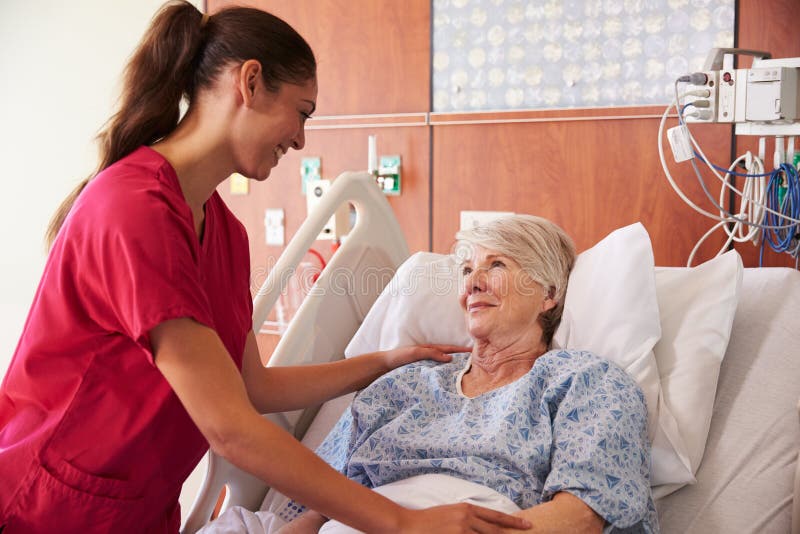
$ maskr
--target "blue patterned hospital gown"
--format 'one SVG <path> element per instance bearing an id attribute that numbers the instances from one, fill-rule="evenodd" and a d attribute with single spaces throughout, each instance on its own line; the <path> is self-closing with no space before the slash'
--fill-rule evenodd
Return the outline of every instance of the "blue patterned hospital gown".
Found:
<path id="1" fill-rule="evenodd" d="M 548 500 L 558 491 L 567 491 L 580 498 L 606 520 L 612 531 L 657 532 L 659 527 L 649 488 L 649 447 L 646 435 L 646 407 L 642 393 L 633 380 L 618 367 L 586 351 L 550 351 L 537 359 L 531 371 L 516 381 L 471 399 L 460 394 L 456 383 L 469 358 L 469 354 L 455 355 L 451 363 L 417 362 L 386 374 L 360 393 L 317 451 L 325 460 L 348 477 L 370 488 L 420 474 L 437 473 L 454 476 L 493 488 L 524 509 Z"/>

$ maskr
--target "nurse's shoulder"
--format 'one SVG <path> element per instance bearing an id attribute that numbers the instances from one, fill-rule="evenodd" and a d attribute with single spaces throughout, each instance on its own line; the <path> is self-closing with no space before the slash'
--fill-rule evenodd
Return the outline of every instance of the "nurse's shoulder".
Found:
<path id="1" fill-rule="evenodd" d="M 86 187 L 75 203 L 65 222 L 66 226 L 89 227 L 98 230 L 118 231 L 126 233 L 155 232 L 178 229 L 189 232 L 189 236 L 194 234 L 190 210 L 184 198 L 175 172 L 167 161 L 159 154 L 148 147 L 140 147 L 130 154 L 101 171 Z"/>

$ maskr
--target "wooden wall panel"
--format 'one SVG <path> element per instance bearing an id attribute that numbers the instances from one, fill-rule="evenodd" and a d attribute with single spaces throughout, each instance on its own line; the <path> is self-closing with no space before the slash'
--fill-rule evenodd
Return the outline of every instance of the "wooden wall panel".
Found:
<path id="1" fill-rule="evenodd" d="M 553 110 L 533 113 L 543 119 L 550 117 L 554 121 L 516 124 L 491 124 L 492 119 L 504 119 L 503 114 L 480 114 L 491 123 L 454 126 L 433 126 L 433 250 L 442 252 L 448 250 L 458 225 L 458 212 L 464 209 L 501 210 L 538 213 L 556 220 L 575 237 L 579 249 L 585 248 L 614 228 L 640 219 L 651 233 L 657 263 L 663 265 L 684 265 L 694 245 L 715 222 L 696 213 L 679 199 L 669 186 L 659 163 L 656 148 L 657 120 L 644 119 L 572 121 L 577 116 L 591 114 L 597 110 Z M 740 0 L 739 5 L 739 47 L 771 51 L 774 57 L 800 57 L 800 41 L 797 37 L 797 22 L 800 18 L 800 3 L 796 0 Z M 710 159 L 717 164 L 727 166 L 731 160 L 731 126 L 703 125 L 692 129 Z M 702 193 L 688 164 L 675 165 L 667 155 L 676 178 L 692 200 L 708 211 L 715 211 Z M 711 258 L 725 241 L 724 233 L 718 232 L 707 240 L 698 253 L 695 263 Z M 747 266 L 758 266 L 758 248 L 748 243 L 736 246 Z M 786 254 L 776 254 L 767 250 L 764 265 L 794 265 L 794 260 Z M 755 151 L 755 140 L 737 138 L 736 154 L 749 149 Z M 716 198 L 719 193 L 719 183 L 707 174 L 707 186 Z"/>
<path id="2" fill-rule="evenodd" d="M 229 5 L 244 5 L 269 11 L 287 21 L 309 42 L 317 57 L 319 90 L 316 114 L 325 128 L 325 116 L 416 113 L 428 111 L 430 98 L 430 2 L 426 0 L 369 0 L 343 1 L 295 0 L 288 2 L 273 0 L 208 0 L 208 8 L 211 14 Z M 248 230 L 250 237 L 253 291 L 257 289 L 282 251 L 282 247 L 266 247 L 263 221 L 265 208 L 283 208 L 285 212 L 286 242 L 290 240 L 306 216 L 306 198 L 301 195 L 300 158 L 306 156 L 321 156 L 323 178 L 332 179 L 343 171 L 367 169 L 367 135 L 376 133 L 379 154 L 400 154 L 402 158 L 402 195 L 389 199 L 412 250 L 429 249 L 429 128 L 423 126 L 350 128 L 351 124 L 335 130 L 314 130 L 313 119 L 306 131 L 306 148 L 300 153 L 289 151 L 265 184 L 251 184 L 251 193 L 246 196 L 230 196 L 227 182 L 220 187 L 223 197 Z M 269 356 L 278 340 L 277 336 L 262 335 L 257 337 L 262 355 Z M 317 242 L 315 246 L 326 258 L 330 257 L 330 242 Z M 366 119 L 370 124 L 380 120 Z"/>
<path id="3" fill-rule="evenodd" d="M 251 286 L 253 293 L 259 288 L 282 252 L 284 247 L 266 246 L 265 240 L 264 216 L 266 208 L 283 208 L 285 213 L 285 237 L 287 244 L 307 216 L 306 197 L 301 193 L 300 162 L 302 157 L 319 156 L 321 160 L 323 178 L 333 180 L 344 171 L 365 170 L 367 166 L 367 139 L 370 134 L 376 135 L 379 154 L 399 154 L 402 159 L 402 190 L 400 196 L 387 197 L 399 221 L 411 251 L 429 249 L 429 135 L 429 127 L 403 127 L 361 128 L 337 130 L 312 130 L 306 132 L 306 146 L 302 152 L 291 151 L 285 155 L 266 181 L 261 183 L 251 181 L 249 195 L 231 195 L 228 180 L 218 189 L 228 205 L 249 231 L 251 258 Z M 259 345 L 262 355 L 270 354 L 277 343 L 276 336 L 259 336 Z M 327 259 L 331 256 L 331 241 L 317 241 L 313 247 Z"/>
<path id="4" fill-rule="evenodd" d="M 402 159 L 402 195 L 387 198 L 403 229 L 410 248 L 416 250 L 428 248 L 428 214 L 429 194 L 428 181 L 429 157 L 429 129 L 425 127 L 374 128 L 361 128 L 338 130 L 314 130 L 306 132 L 306 146 L 301 152 L 291 151 L 285 155 L 266 181 L 262 183 L 250 182 L 250 193 L 246 195 L 230 195 L 228 181 L 222 184 L 219 192 L 247 228 L 250 236 L 251 257 L 260 260 L 254 262 L 253 269 L 263 262 L 263 258 L 278 257 L 283 247 L 268 247 L 265 243 L 264 210 L 268 208 L 283 208 L 285 212 L 286 242 L 293 236 L 307 216 L 306 199 L 301 190 L 300 162 L 303 157 L 321 157 L 322 178 L 333 180 L 344 171 L 365 170 L 367 166 L 367 139 L 370 134 L 376 135 L 379 154 L 399 154 Z M 324 256 L 330 257 L 330 241 L 317 241 L 316 246 Z"/>
<path id="5" fill-rule="evenodd" d="M 464 210 L 498 210 L 541 215 L 557 222 L 573 237 L 579 250 L 587 248 L 614 229 L 638 221 L 644 222 L 653 242 L 656 263 L 660 265 L 684 265 L 695 242 L 710 225 L 684 205 L 667 183 L 658 158 L 656 142 L 659 119 L 654 118 L 600 119 L 591 120 L 555 120 L 543 122 L 433 126 L 433 251 L 448 252 L 459 224 L 459 211 Z M 697 133 L 709 157 L 726 160 L 729 152 L 730 126 L 708 126 Z M 690 198 L 698 198 L 699 187 L 684 167 L 675 171 Z M 573 116 L 587 113 L 580 110 L 560 113 Z"/>
<path id="6" fill-rule="evenodd" d="M 290 2 L 275 0 L 209 0 L 211 13 L 229 5 L 247 5 L 268 11 L 287 21 L 308 41 L 317 56 L 319 89 L 317 115 L 339 115 L 419 112 L 429 110 L 431 41 L 430 28 L 431 1 L 427 0 L 294 0 Z"/>
<path id="7" fill-rule="evenodd" d="M 309 126 L 336 123 L 337 129 L 309 131 L 307 147 L 301 154 L 290 152 L 266 184 L 256 184 L 248 197 L 225 197 L 250 231 L 255 283 L 263 279 L 269 258 L 276 258 L 281 250 L 264 246 L 263 214 L 266 207 L 283 207 L 286 211 L 287 241 L 305 217 L 305 198 L 299 194 L 299 161 L 302 156 L 321 156 L 324 178 L 366 166 L 366 135 L 377 132 L 380 154 L 401 153 L 404 173 L 403 196 L 391 200 L 412 250 L 430 249 L 441 252 L 449 250 L 463 208 L 537 213 L 552 218 L 573 235 L 580 250 L 586 248 L 618 226 L 641 220 L 651 233 L 658 265 L 684 265 L 695 243 L 714 222 L 695 213 L 671 190 L 659 163 L 656 146 L 659 109 L 630 108 L 574 110 L 552 110 L 475 114 L 471 117 L 489 120 L 487 124 L 442 124 L 443 114 L 432 114 L 433 127 L 370 128 L 362 123 L 383 120 L 373 115 L 427 112 L 430 108 L 431 1 L 397 2 L 393 0 L 297 0 L 289 3 L 276 0 L 208 0 L 211 12 L 235 3 L 266 9 L 287 20 L 309 41 L 319 60 L 319 86 L 318 119 Z M 796 21 L 800 20 L 800 3 L 796 0 L 739 0 L 739 47 L 768 49 L 777 57 L 800 57 L 800 39 L 796 38 Z M 692 128 L 710 158 L 722 166 L 731 160 L 731 127 L 706 125 Z M 708 208 L 688 164 L 674 165 L 668 152 L 670 167 L 691 198 Z M 710 258 L 724 240 L 721 232 L 709 239 L 698 255 L 697 262 Z M 747 266 L 757 265 L 757 255 L 750 244 L 739 248 Z M 789 265 L 788 255 L 767 255 L 766 265 Z M 536 121 L 493 124 L 493 119 L 515 119 L 533 114 Z M 754 145 L 739 139 L 737 154 Z M 259 339 L 264 353 L 275 341 Z M 597 115 L 627 115 L 635 118 L 611 118 Z M 709 182 L 714 195 L 719 187 Z"/>

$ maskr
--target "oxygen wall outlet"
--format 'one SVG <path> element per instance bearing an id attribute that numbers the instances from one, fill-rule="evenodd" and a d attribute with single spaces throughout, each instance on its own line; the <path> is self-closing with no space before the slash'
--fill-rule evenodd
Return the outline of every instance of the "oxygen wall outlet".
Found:
<path id="1" fill-rule="evenodd" d="M 321 179 L 321 158 L 317 157 L 305 157 L 301 159 L 301 167 L 300 171 L 301 177 L 301 187 L 303 196 L 307 194 L 308 184 L 309 182 L 319 180 Z"/>

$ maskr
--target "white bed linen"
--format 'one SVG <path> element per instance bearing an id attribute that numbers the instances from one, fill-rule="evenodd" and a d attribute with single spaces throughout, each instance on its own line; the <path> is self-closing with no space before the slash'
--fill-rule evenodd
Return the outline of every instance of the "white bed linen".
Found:
<path id="1" fill-rule="evenodd" d="M 374 490 L 401 505 L 411 509 L 419 509 L 448 504 L 461 503 L 473 504 L 508 513 L 518 512 L 520 508 L 511 500 L 490 488 L 458 478 L 440 474 L 426 474 L 412 477 L 378 487 Z M 356 534 L 360 532 L 337 521 L 329 521 L 320 529 L 319 534 Z"/>
<path id="2" fill-rule="evenodd" d="M 215 520 L 199 530 L 196 534 L 270 534 L 274 533 L 287 523 L 278 518 L 274 513 L 264 511 L 254 512 L 240 506 L 235 506 L 227 510 Z"/>
<path id="3" fill-rule="evenodd" d="M 656 502 L 659 513 L 662 534 L 698 534 L 735 532 L 739 534 L 785 534 L 790 532 L 794 478 L 800 441 L 800 429 L 796 408 L 800 393 L 800 272 L 785 268 L 744 269 L 741 296 L 734 319 L 731 339 L 721 369 L 705 453 L 696 475 L 697 483 Z"/>
<path id="4" fill-rule="evenodd" d="M 374 488 L 376 492 L 407 508 L 420 509 L 447 504 L 468 503 L 508 513 L 518 512 L 520 508 L 511 500 L 490 488 L 458 478 L 441 474 L 426 474 L 412 477 Z M 252 512 L 240 507 L 235 507 L 228 510 L 217 520 L 200 530 L 198 534 L 272 534 L 286 524 L 279 515 L 269 511 Z M 361 532 L 332 519 L 320 529 L 319 534 L 355 534 Z"/>

